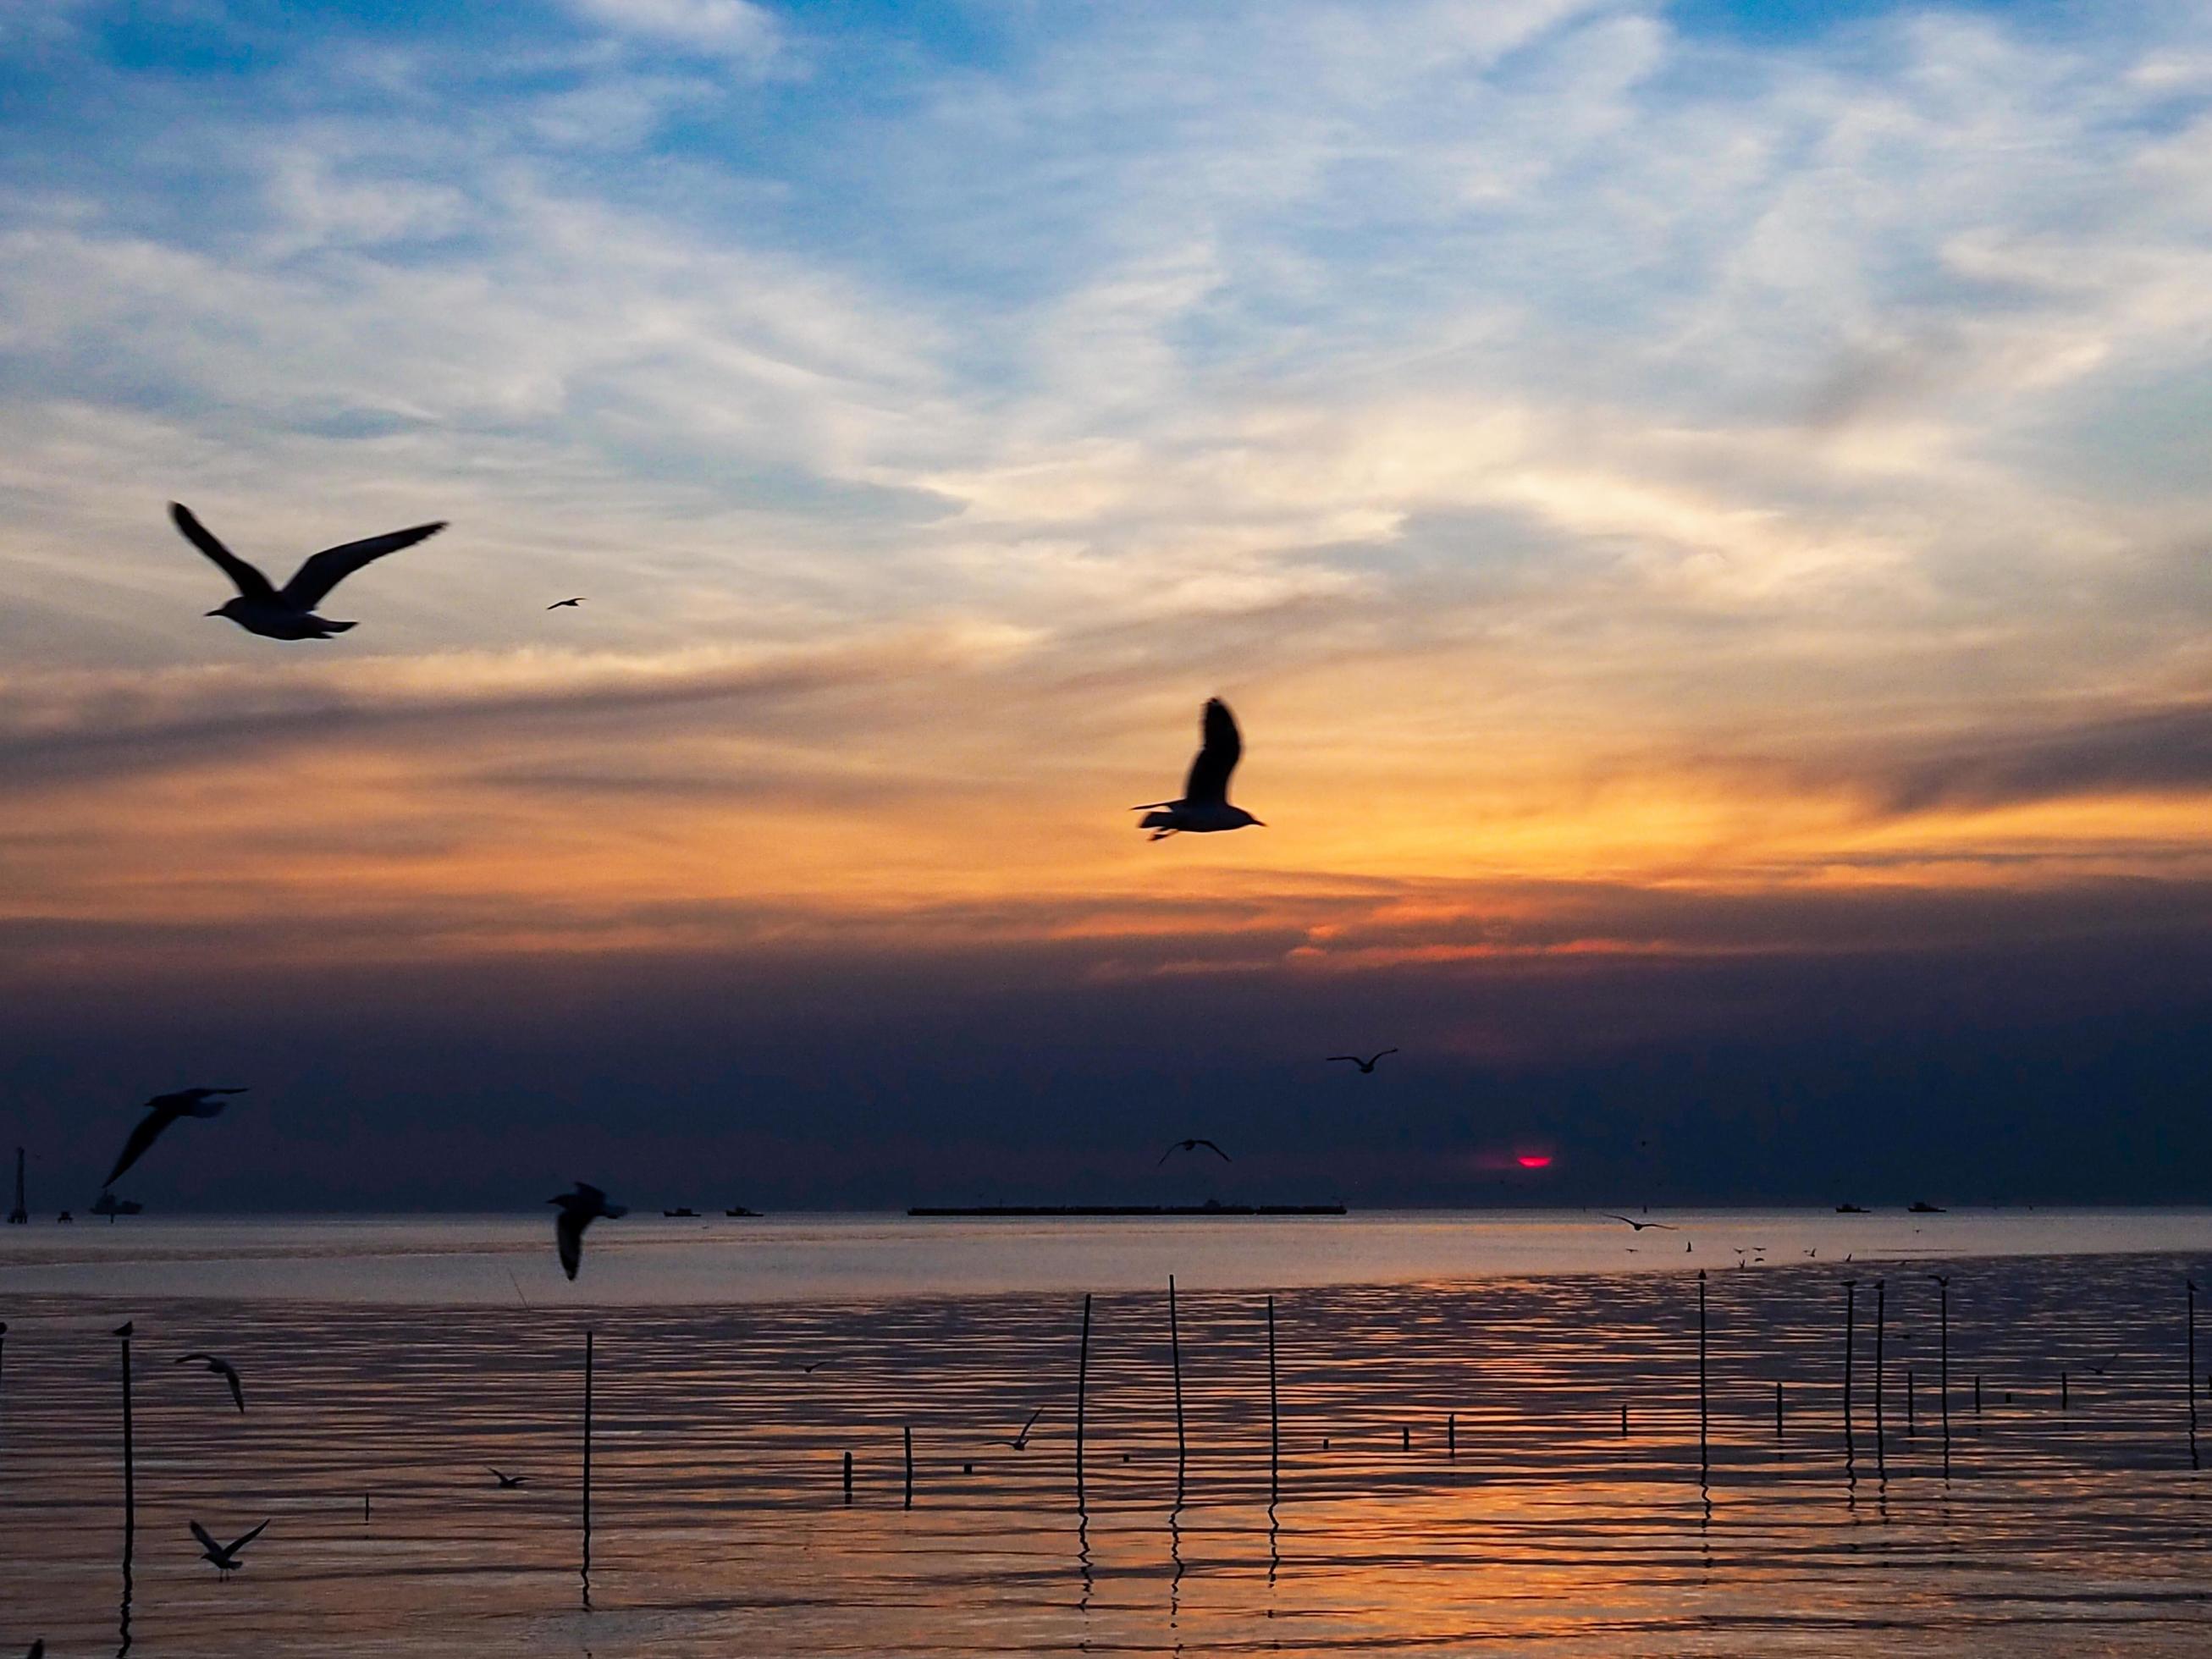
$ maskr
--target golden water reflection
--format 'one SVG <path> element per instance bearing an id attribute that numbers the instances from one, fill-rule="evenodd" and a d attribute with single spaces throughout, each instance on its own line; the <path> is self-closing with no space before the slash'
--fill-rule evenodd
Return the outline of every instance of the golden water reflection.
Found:
<path id="1" fill-rule="evenodd" d="M 1840 1421 L 1844 1292 L 1837 1273 L 1808 1266 L 1716 1274 L 1711 1281 L 1711 1484 L 1699 1483 L 1695 1281 L 1658 1274 L 1279 1291 L 1281 1500 L 1271 1509 L 1264 1297 L 1184 1290 L 1178 1309 L 1188 1458 L 1181 1509 L 1165 1292 L 1097 1297 L 1086 1385 L 1086 1511 L 1075 1508 L 1073 1419 L 1081 1298 L 1023 1295 L 831 1304 L 543 1311 L 26 1298 L 10 1308 L 0 1416 L 0 1505 L 11 1545 L 0 1645 L 44 1635 L 57 1656 L 116 1645 L 121 1490 L 113 1322 L 137 1319 L 137 1522 L 129 1638 L 140 1655 L 1460 1652 L 1504 1641 L 1532 1655 L 2189 1654 L 2212 1650 L 2204 1480 L 2189 1463 L 2183 1274 L 2201 1263 L 2145 1256 L 1858 1265 L 1853 1480 Z M 586 1324 L 596 1333 L 591 1612 L 580 1605 L 582 1363 Z M 197 1559 L 188 1520 L 228 1537 L 274 1516 L 228 1583 Z M 1930 1270 L 1950 1273 L 1951 1479 L 1942 1476 L 1940 1322 Z M 197 1347 L 229 1354 L 246 1377 L 250 1410 L 238 1415 L 205 1372 L 166 1361 Z M 1882 1443 L 1875 1445 L 1869 1282 L 1886 1275 Z M 904 1430 L 915 1443 L 914 1504 L 905 1508 Z M 529 1477 L 501 1491 L 490 1465 Z"/>

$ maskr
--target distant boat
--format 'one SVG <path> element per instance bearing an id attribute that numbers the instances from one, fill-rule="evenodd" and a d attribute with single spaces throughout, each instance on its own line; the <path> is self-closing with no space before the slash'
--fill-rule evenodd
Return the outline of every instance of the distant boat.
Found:
<path id="1" fill-rule="evenodd" d="M 1847 1202 L 1837 1206 L 1834 1212 L 1840 1214 L 1866 1214 L 1870 1212 L 1867 1208 Z"/>
<path id="2" fill-rule="evenodd" d="M 1211 1200 L 1200 1206 L 1113 1205 L 915 1206 L 908 1211 L 908 1217 L 1007 1218 L 1034 1218 L 1254 1217 L 1340 1216 L 1348 1213 L 1344 1205 L 1264 1205 L 1226 1204 Z"/>
<path id="3" fill-rule="evenodd" d="M 143 1206 L 139 1201 L 117 1198 L 110 1193 L 104 1191 L 90 1207 L 89 1213 L 106 1216 L 112 1224 L 117 1216 L 136 1215 L 142 1212 Z"/>
<path id="4" fill-rule="evenodd" d="M 699 1212 L 689 1207 L 675 1207 L 663 1210 L 664 1218 L 696 1218 Z"/>
<path id="5" fill-rule="evenodd" d="M 724 1212 L 726 1217 L 740 1218 L 759 1218 L 762 1213 L 742 1206 L 727 1208 Z"/>
<path id="6" fill-rule="evenodd" d="M 1922 1214 L 1945 1213 L 1942 1208 L 1923 1200 L 1917 1200 L 1907 1206 L 1910 1213 Z"/>

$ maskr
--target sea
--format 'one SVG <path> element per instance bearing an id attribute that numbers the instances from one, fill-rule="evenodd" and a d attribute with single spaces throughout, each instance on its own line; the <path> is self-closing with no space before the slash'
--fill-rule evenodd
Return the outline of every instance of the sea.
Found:
<path id="1" fill-rule="evenodd" d="M 1372 1213 L 1297 1218 L 928 1219 L 884 1215 L 629 1217 L 594 1226 L 573 1285 L 555 1262 L 549 1211 L 532 1216 L 82 1220 L 0 1229 L 0 1654 L 195 1656 L 1297 1654 L 2171 1656 L 2212 1654 L 2212 1327 L 2196 1342 L 2197 1285 L 2212 1286 L 2212 1209 L 1870 1214 L 1757 1210 Z M 267 1522 L 227 1576 L 203 1558 L 191 1523 L 226 1542 Z M 228 1390 L 191 1352 L 234 1364 L 246 1408 Z"/>

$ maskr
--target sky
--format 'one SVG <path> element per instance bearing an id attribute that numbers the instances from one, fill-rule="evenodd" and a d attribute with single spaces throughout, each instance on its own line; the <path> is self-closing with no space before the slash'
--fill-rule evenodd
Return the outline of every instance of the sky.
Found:
<path id="1" fill-rule="evenodd" d="M 1389 1203 L 2199 1200 L 2212 1144 L 2212 16 L 2200 6 L 1486 0 L 1475 3 L 756 4 L 748 0 L 581 0 L 535 6 L 0 1 L 0 1136 L 31 1147 L 34 1203 L 88 1202 L 143 1097 L 191 1083 L 252 1085 L 228 1118 L 176 1130 L 124 1188 L 156 1209 L 513 1206 L 583 1176 L 638 1202 L 787 1206 L 1244 1198 Z M 361 626 L 330 642 L 271 642 L 205 616 L 230 590 L 167 523 L 171 499 L 276 575 L 314 548 L 434 518 L 452 527 L 349 580 L 323 607 Z M 1212 694 L 1245 729 L 1234 793 L 1267 827 L 1147 844 L 1126 808 L 1175 792 Z M 1183 1135 L 1218 1139 L 1233 1166 L 1156 1163 Z M 1397 1046 L 1371 1078 L 1322 1057 Z"/>

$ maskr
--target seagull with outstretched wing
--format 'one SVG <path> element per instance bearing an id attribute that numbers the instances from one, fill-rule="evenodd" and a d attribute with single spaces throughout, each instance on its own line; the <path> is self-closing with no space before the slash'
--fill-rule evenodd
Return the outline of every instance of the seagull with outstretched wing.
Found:
<path id="1" fill-rule="evenodd" d="M 1183 797 L 1176 800 L 1146 804 L 1129 809 L 1146 812 L 1139 827 L 1154 831 L 1150 839 L 1155 842 L 1176 832 L 1209 833 L 1264 824 L 1244 810 L 1227 803 L 1229 780 L 1242 756 L 1242 738 L 1230 708 L 1217 696 L 1203 706 L 1201 748 L 1190 766 Z"/>
<path id="2" fill-rule="evenodd" d="M 1227 1153 L 1211 1139 L 1201 1138 L 1190 1138 L 1171 1144 L 1158 1161 L 1162 1165 L 1176 1152 L 1193 1152 L 1202 1147 L 1212 1152 L 1224 1162 L 1233 1161 Z"/>
<path id="3" fill-rule="evenodd" d="M 190 1529 L 203 1547 L 203 1558 L 216 1565 L 221 1576 L 242 1567 L 244 1564 L 237 1553 L 258 1536 L 270 1522 L 265 1520 L 239 1538 L 228 1544 L 220 1543 L 196 1519 L 189 1522 Z"/>
<path id="4" fill-rule="evenodd" d="M 1354 1054 L 1342 1054 L 1326 1057 L 1325 1063 L 1347 1061 L 1355 1064 L 1361 1074 L 1371 1074 L 1375 1073 L 1377 1063 L 1384 1056 L 1400 1052 L 1395 1047 L 1379 1051 L 1368 1058 Z"/>
<path id="5" fill-rule="evenodd" d="M 552 1197 L 546 1201 L 561 1207 L 556 1221 L 556 1247 L 559 1260 L 568 1279 L 575 1279 L 580 1262 L 580 1249 L 584 1230 L 599 1218 L 617 1218 L 627 1213 L 627 1206 L 611 1204 L 603 1190 L 579 1180 L 572 1193 Z"/>
<path id="6" fill-rule="evenodd" d="M 246 1088 L 196 1087 L 155 1097 L 144 1103 L 145 1115 L 133 1129 L 102 1187 L 105 1190 L 132 1167 L 168 1127 L 183 1117 L 213 1118 L 226 1109 L 227 1097 L 248 1091 Z"/>
<path id="7" fill-rule="evenodd" d="M 179 1364 L 198 1364 L 210 1372 L 222 1378 L 227 1383 L 237 1409 L 242 1414 L 245 1411 L 241 1379 L 234 1364 L 222 1357 L 203 1352 L 192 1352 L 178 1358 L 173 1363 Z"/>
<path id="8" fill-rule="evenodd" d="M 1639 1220 L 1612 1212 L 1599 1212 L 1602 1217 L 1625 1223 L 1638 1232 L 1648 1228 L 1661 1231 L 1680 1231 L 1679 1227 L 1671 1224 Z"/>
<path id="9" fill-rule="evenodd" d="M 342 581 L 376 559 L 424 540 L 446 527 L 446 521 L 436 521 L 328 548 L 310 556 L 282 588 L 276 587 L 259 569 L 231 551 L 181 503 L 170 503 L 171 518 L 180 533 L 229 577 L 240 592 L 206 616 L 228 617 L 250 633 L 277 640 L 325 639 L 356 627 L 355 622 L 327 619 L 315 614 L 315 607 Z"/>

